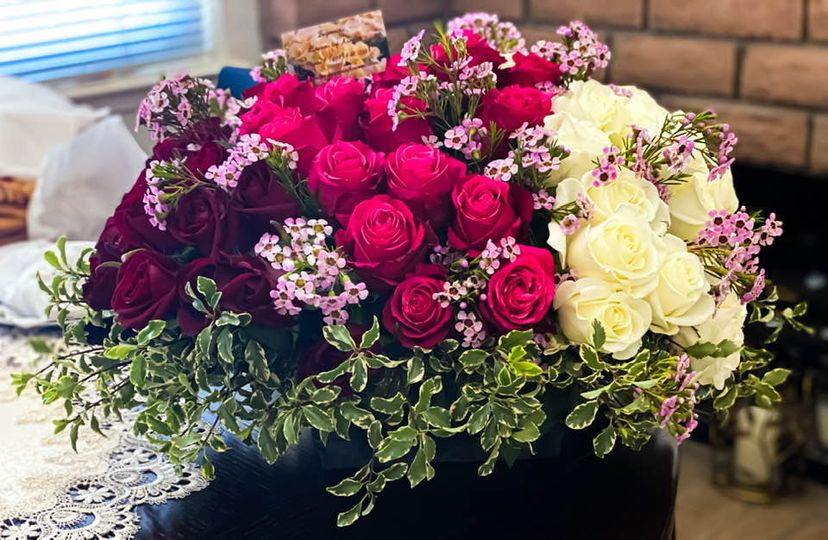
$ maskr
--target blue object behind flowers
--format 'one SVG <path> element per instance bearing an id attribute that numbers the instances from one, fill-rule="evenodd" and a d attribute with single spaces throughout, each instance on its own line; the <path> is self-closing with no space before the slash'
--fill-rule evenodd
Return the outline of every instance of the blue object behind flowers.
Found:
<path id="1" fill-rule="evenodd" d="M 249 75 L 249 69 L 229 66 L 225 66 L 220 71 L 218 75 L 217 86 L 231 91 L 233 97 L 240 98 L 245 90 L 257 84 Z"/>

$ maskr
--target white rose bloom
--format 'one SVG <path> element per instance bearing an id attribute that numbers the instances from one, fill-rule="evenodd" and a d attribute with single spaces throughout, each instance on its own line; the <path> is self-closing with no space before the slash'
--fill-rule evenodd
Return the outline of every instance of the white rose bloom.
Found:
<path id="1" fill-rule="evenodd" d="M 586 172 L 595 168 L 594 161 L 597 157 L 602 155 L 604 148 L 608 148 L 612 144 L 608 136 L 588 120 L 577 118 L 568 113 L 552 114 L 545 118 L 545 127 L 555 132 L 557 144 L 564 147 L 570 151 L 570 155 L 562 160 L 560 168 L 549 173 L 548 180 L 550 184 L 554 185 L 562 179 L 568 177 L 579 177 Z"/>
<path id="2" fill-rule="evenodd" d="M 682 327 L 673 339 L 684 348 L 700 342 L 707 342 L 717 344 L 724 340 L 729 340 L 740 346 L 744 344 L 744 334 L 743 329 L 747 314 L 746 306 L 742 305 L 736 294 L 730 293 L 716 311 L 714 316 L 703 323 L 690 327 Z M 691 368 L 697 372 L 697 381 L 706 385 L 712 385 L 718 389 L 723 388 L 725 381 L 738 366 L 740 362 L 740 350 L 724 358 L 705 357 L 701 358 L 691 358 Z"/>
<path id="3" fill-rule="evenodd" d="M 585 224 L 569 240 L 566 255 L 566 263 L 578 277 L 594 277 L 612 284 L 617 284 L 636 298 L 642 298 L 649 294 L 658 284 L 657 274 L 661 266 L 663 246 L 663 240 L 655 234 L 646 218 L 634 207 L 623 203 L 615 212 L 597 225 Z"/>
<path id="4" fill-rule="evenodd" d="M 620 360 L 631 358 L 640 348 L 641 340 L 651 323 L 651 308 L 647 302 L 633 297 L 611 285 L 595 278 L 585 278 L 572 281 L 565 281 L 557 289 L 553 305 L 557 311 L 561 328 L 565 336 L 574 343 L 591 343 L 593 336 L 593 321 L 598 321 L 602 326 L 606 335 L 606 340 L 601 350 Z"/>
<path id="5" fill-rule="evenodd" d="M 658 286 L 647 298 L 652 308 L 653 316 L 651 331 L 671 335 L 679 332 L 679 326 L 691 326 L 701 324 L 712 317 L 715 306 L 713 297 L 707 293 L 711 286 L 705 278 L 705 271 L 702 262 L 696 255 L 689 253 L 684 241 L 672 235 L 668 235 L 664 238 L 665 252 L 664 260 L 658 274 Z"/>
<path id="6" fill-rule="evenodd" d="M 567 113 L 578 119 L 587 121 L 609 136 L 614 145 L 619 145 L 630 130 L 629 126 L 634 123 L 626 106 L 628 98 L 618 95 L 608 86 L 593 80 L 573 82 L 566 93 L 553 99 L 553 110 L 555 114 L 562 113 Z"/>
<path id="7" fill-rule="evenodd" d="M 708 181 L 708 170 L 701 157 L 695 154 L 687 171 L 690 175 L 686 180 L 680 183 L 668 186 L 670 195 L 669 204 L 671 215 L 671 224 L 669 232 L 685 240 L 690 241 L 695 239 L 698 233 L 709 219 L 709 212 L 717 210 L 736 211 L 740 205 L 734 188 L 732 173 L 729 169 L 722 177 L 712 181 Z"/>
<path id="8" fill-rule="evenodd" d="M 634 86 L 626 86 L 622 88 L 633 93 L 627 102 L 626 108 L 635 126 L 646 129 L 650 134 L 656 134 L 660 132 L 666 118 L 671 113 L 656 102 L 649 93 Z"/>

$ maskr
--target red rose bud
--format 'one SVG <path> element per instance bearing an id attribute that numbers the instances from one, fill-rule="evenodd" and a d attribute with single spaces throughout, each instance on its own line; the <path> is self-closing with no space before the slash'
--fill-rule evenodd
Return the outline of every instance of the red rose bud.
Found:
<path id="1" fill-rule="evenodd" d="M 480 312 L 486 322 L 502 333 L 517 329 L 528 329 L 533 327 L 545 318 L 552 304 L 555 291 L 554 275 L 555 271 L 554 260 L 551 253 L 545 249 L 520 244 L 520 253 L 514 262 L 507 263 L 495 272 L 489 280 L 486 290 L 486 299 L 479 303 Z"/>
<path id="2" fill-rule="evenodd" d="M 415 272 L 396 287 L 392 296 L 384 306 L 382 322 L 385 329 L 394 335 L 404 347 L 413 348 L 417 346 L 425 348 L 432 348 L 446 338 L 451 328 L 452 313 L 450 307 L 442 307 L 439 301 L 434 299 L 434 294 L 442 291 L 445 280 L 445 269 L 436 265 L 418 265 Z"/>
<path id="3" fill-rule="evenodd" d="M 534 88 L 514 85 L 501 89 L 493 89 L 483 97 L 483 110 L 481 115 L 486 125 L 493 121 L 499 128 L 511 133 L 524 123 L 531 125 L 542 125 L 545 117 L 551 113 L 551 97 L 546 93 Z"/>
<path id="4" fill-rule="evenodd" d="M 433 134 L 430 122 L 423 118 L 408 118 L 401 120 L 394 131 L 392 121 L 388 113 L 388 106 L 393 94 L 393 90 L 389 88 L 380 88 L 375 91 L 374 96 L 365 101 L 365 109 L 360 118 L 360 125 L 362 129 L 365 142 L 375 150 L 388 153 L 405 143 L 414 142 L 422 142 L 423 138 Z M 425 111 L 427 105 L 420 100 L 412 97 L 403 97 L 401 102 L 407 110 Z"/>
<path id="5" fill-rule="evenodd" d="M 315 160 L 308 177 L 308 187 L 317 198 L 321 207 L 328 215 L 335 216 L 342 225 L 346 226 L 351 213 L 358 203 L 371 197 L 379 192 L 383 178 L 384 155 L 373 150 L 362 142 L 338 141 L 321 149 Z"/>
<path id="6" fill-rule="evenodd" d="M 126 328 L 135 329 L 143 328 L 150 320 L 164 319 L 174 311 L 177 303 L 177 267 L 174 261 L 156 252 L 141 250 L 132 253 L 121 266 L 118 275 L 118 280 L 111 300 L 112 308 L 115 312 L 118 323 Z"/>
<path id="7" fill-rule="evenodd" d="M 488 240 L 496 242 L 505 237 L 509 236 L 520 239 L 524 236 L 532 219 L 533 201 L 531 194 L 522 187 L 478 175 L 468 177 L 453 189 L 452 199 L 455 210 L 455 218 L 448 232 L 448 242 L 451 247 L 463 250 L 481 251 L 485 248 Z"/>
<path id="8" fill-rule="evenodd" d="M 559 84 L 561 74 L 559 65 L 548 60 L 534 53 L 527 53 L 515 52 L 512 59 L 515 65 L 507 69 L 498 72 L 498 86 L 503 87 L 513 85 L 517 85 L 525 87 L 532 87 L 539 83 L 550 82 L 554 84 Z"/>
<path id="9" fill-rule="evenodd" d="M 407 203 L 414 213 L 421 219 L 430 221 L 436 229 L 450 221 L 451 203 L 449 195 L 454 187 L 466 174 L 466 167 L 464 163 L 433 147 L 422 144 L 409 143 L 400 147 L 395 151 L 387 156 L 386 165 L 388 187 L 391 194 Z"/>
<path id="10" fill-rule="evenodd" d="M 423 259 L 426 251 L 436 244 L 437 238 L 428 224 L 417 221 L 408 206 L 403 202 L 385 195 L 378 195 L 357 204 L 350 218 L 347 228 L 339 230 L 336 235 L 337 244 L 345 248 L 349 261 L 364 279 L 371 290 L 386 291 L 400 283 L 407 272 Z"/>
<path id="11" fill-rule="evenodd" d="M 366 98 L 365 85 L 361 80 L 350 77 L 336 76 L 315 89 L 318 97 L 325 102 L 318 115 L 333 122 L 335 129 L 334 133 L 329 134 L 329 140 L 353 140 L 359 138 L 361 134 L 357 119 L 363 109 L 363 105 Z"/>

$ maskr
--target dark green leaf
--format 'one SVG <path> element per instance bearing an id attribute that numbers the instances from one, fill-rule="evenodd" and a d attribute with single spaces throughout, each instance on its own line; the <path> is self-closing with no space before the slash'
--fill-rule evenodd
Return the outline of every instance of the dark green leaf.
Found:
<path id="1" fill-rule="evenodd" d="M 136 339 L 139 346 L 144 346 L 161 335 L 161 334 L 165 328 L 165 322 L 162 320 L 150 320 L 147 324 L 138 334 Z"/>
<path id="2" fill-rule="evenodd" d="M 598 320 L 594 320 L 592 324 L 593 332 L 593 336 L 592 343 L 595 350 L 600 350 L 604 345 L 606 340 L 606 336 L 604 328 Z"/>
<path id="3" fill-rule="evenodd" d="M 595 419 L 598 408 L 598 404 L 597 401 L 589 401 L 577 405 L 568 415 L 565 420 L 566 425 L 572 429 L 578 430 L 590 426 Z"/>
<path id="4" fill-rule="evenodd" d="M 610 424 L 599 433 L 593 440 L 593 446 L 595 455 L 602 458 L 612 450 L 615 444 L 617 434 L 614 426 Z"/>
<path id="5" fill-rule="evenodd" d="M 323 335 L 326 341 L 342 352 L 351 352 L 356 350 L 356 345 L 346 326 L 340 325 L 326 325 L 323 329 Z"/>
<path id="6" fill-rule="evenodd" d="M 425 372 L 423 358 L 413 357 L 407 361 L 407 382 L 409 385 L 417 383 L 421 381 Z"/>
<path id="7" fill-rule="evenodd" d="M 329 411 L 325 411 L 314 405 L 310 404 L 306 404 L 302 408 L 303 413 L 308 422 L 315 428 L 321 431 L 330 432 L 334 430 L 334 423 L 333 418 Z"/>
<path id="8" fill-rule="evenodd" d="M 373 316 L 373 322 L 371 328 L 364 333 L 361 338 L 360 349 L 365 350 L 371 348 L 377 341 L 379 337 L 380 333 L 380 328 L 378 318 Z"/>
<path id="9" fill-rule="evenodd" d="M 361 482 L 352 478 L 345 478 L 336 485 L 326 488 L 326 491 L 336 496 L 346 497 L 355 495 L 363 488 L 364 484 Z"/>
<path id="10" fill-rule="evenodd" d="M 142 387 L 145 383 L 147 371 L 147 366 L 145 357 L 142 355 L 137 355 L 132 359 L 129 377 L 131 383 L 137 387 Z"/>

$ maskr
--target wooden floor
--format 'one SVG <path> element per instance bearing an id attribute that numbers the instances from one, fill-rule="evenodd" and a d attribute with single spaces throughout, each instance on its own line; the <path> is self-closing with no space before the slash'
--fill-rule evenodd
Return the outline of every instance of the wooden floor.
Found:
<path id="1" fill-rule="evenodd" d="M 803 493 L 783 498 L 769 505 L 758 505 L 741 502 L 725 495 L 710 483 L 708 451 L 706 446 L 690 442 L 681 447 L 681 471 L 677 507 L 677 540 L 828 540 L 828 488 L 815 484 L 806 485 Z"/>

